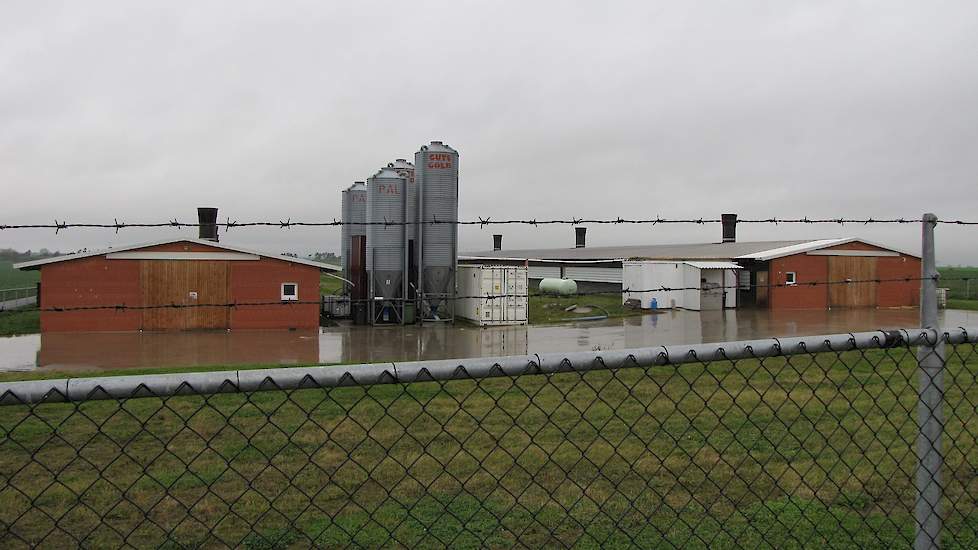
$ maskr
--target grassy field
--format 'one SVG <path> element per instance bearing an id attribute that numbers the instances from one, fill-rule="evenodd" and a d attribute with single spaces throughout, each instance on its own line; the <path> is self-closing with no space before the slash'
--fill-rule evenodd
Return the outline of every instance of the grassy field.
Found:
<path id="1" fill-rule="evenodd" d="M 38 311 L 10 310 L 12 311 L 0 311 L 0 336 L 8 336 L 24 334 L 32 334 L 40 332 L 40 315 Z"/>
<path id="2" fill-rule="evenodd" d="M 0 508 L 6 548 L 18 547 L 13 536 L 40 543 L 56 517 L 61 528 L 88 538 L 74 542 L 55 532 L 44 545 L 114 546 L 125 540 L 135 546 L 210 547 L 222 542 L 254 548 L 303 546 L 510 547 L 517 542 L 527 547 L 690 547 L 901 548 L 912 540 L 915 386 L 913 357 L 903 349 L 828 356 L 716 363 L 484 380 L 300 391 L 96 402 L 4 408 L 0 420 Z M 959 348 L 947 366 L 946 484 L 948 527 L 943 536 L 946 548 L 973 548 L 978 542 L 975 404 L 978 400 L 978 361 L 970 348 Z"/>
<path id="3" fill-rule="evenodd" d="M 0 289 L 27 287 L 33 286 L 40 281 L 40 276 L 38 271 L 24 271 L 16 270 L 12 267 L 13 262 L 6 260 L 0 260 Z"/>
<path id="4" fill-rule="evenodd" d="M 953 309 L 978 310 L 978 267 L 942 267 L 938 269 L 942 279 L 940 286 L 949 289 L 947 308 Z M 961 278 L 971 278 L 970 285 L 968 281 L 954 280 Z"/>
<path id="5" fill-rule="evenodd" d="M 978 267 L 940 267 L 938 270 L 943 280 L 939 283 L 941 287 L 950 289 L 947 297 L 957 299 L 974 300 L 978 300 Z M 968 281 L 956 280 L 961 278 L 968 278 L 972 279 L 969 286 Z"/>
<path id="6" fill-rule="evenodd" d="M 951 299 L 949 298 L 947 302 L 947 309 L 973 310 L 978 310 L 978 300 Z"/>
<path id="7" fill-rule="evenodd" d="M 320 277 L 320 293 L 323 295 L 337 294 L 342 290 L 343 282 L 337 278 L 322 274 Z"/>
<path id="8" fill-rule="evenodd" d="M 35 311 L 0 311 L 0 336 L 6 336 L 35 333 L 39 332 L 39 313 Z M 13 269 L 12 262 L 5 260 L 0 260 L 0 289 L 33 287 L 40 279 L 38 271 L 21 271 Z"/>

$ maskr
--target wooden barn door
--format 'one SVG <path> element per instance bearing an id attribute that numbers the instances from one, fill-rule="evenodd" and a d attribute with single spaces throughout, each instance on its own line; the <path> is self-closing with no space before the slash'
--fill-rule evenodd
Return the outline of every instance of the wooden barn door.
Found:
<path id="1" fill-rule="evenodd" d="M 224 304 L 229 302 L 229 264 L 225 261 L 149 260 L 142 260 L 141 265 L 141 290 L 143 305 L 168 305 Z M 221 329 L 229 328 L 230 313 L 228 307 L 188 307 L 184 308 L 163 308 L 143 310 L 142 324 L 143 330 L 176 330 Z"/>
<path id="2" fill-rule="evenodd" d="M 828 280 L 833 282 L 846 280 L 863 281 L 876 279 L 877 267 L 877 258 L 873 257 L 843 256 L 828 256 Z M 873 307 L 877 305 L 877 283 L 853 283 L 851 284 L 828 284 L 829 302 L 829 307 L 835 308 L 848 307 Z"/>

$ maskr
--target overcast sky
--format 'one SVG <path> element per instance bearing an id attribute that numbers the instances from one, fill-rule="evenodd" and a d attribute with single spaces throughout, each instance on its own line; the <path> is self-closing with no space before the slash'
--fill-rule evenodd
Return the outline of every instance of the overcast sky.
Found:
<path id="1" fill-rule="evenodd" d="M 460 217 L 714 217 L 729 211 L 745 217 L 794 216 L 917 217 L 929 210 L 944 218 L 978 218 L 978 2 L 789 2 L 404 2 L 46 2 L 32 0 L 0 3 L 0 223 L 195 220 L 195 206 L 218 206 L 222 220 L 329 220 L 340 217 L 340 190 L 398 157 L 411 159 L 419 146 L 435 138 L 460 150 Z M 0 247 L 74 249 L 150 241 L 195 231 L 76 230 L 58 234 L 48 230 L 0 231 Z M 740 240 L 856 236 L 919 252 L 919 226 L 740 226 Z M 339 250 L 339 228 L 319 229 L 237 229 L 222 238 L 225 242 L 277 252 Z M 595 226 L 588 231 L 590 245 L 716 241 L 721 231 L 717 225 L 646 228 Z M 978 228 L 941 227 L 937 236 L 940 263 L 978 264 Z M 539 229 L 503 227 L 504 248 L 573 246 L 571 227 Z M 462 228 L 460 249 L 488 249 L 495 229 Z"/>

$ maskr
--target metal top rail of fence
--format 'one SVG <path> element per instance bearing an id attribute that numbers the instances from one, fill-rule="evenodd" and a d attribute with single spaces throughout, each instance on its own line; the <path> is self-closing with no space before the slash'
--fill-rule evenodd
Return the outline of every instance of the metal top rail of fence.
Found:
<path id="1" fill-rule="evenodd" d="M 503 357 L 330 366 L 260 369 L 174 374 L 77 378 L 0 383 L 0 405 L 32 404 L 47 402 L 117 399 L 300 389 L 312 387 L 323 388 L 470 379 L 580 371 L 618 369 L 759 358 L 915 346 L 940 342 L 955 344 L 978 342 L 978 328 L 961 328 L 939 333 L 932 329 L 904 329 L 803 337 L 774 338 L 713 344 L 682 345 L 595 352 L 550 353 Z"/>

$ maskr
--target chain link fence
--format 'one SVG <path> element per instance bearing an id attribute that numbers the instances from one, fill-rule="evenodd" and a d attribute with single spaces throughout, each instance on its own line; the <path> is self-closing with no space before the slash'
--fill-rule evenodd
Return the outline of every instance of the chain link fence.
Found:
<path id="1" fill-rule="evenodd" d="M 978 330 L 908 330 L 621 351 L 519 356 L 490 359 L 16 382 L 0 385 L 0 531 L 4 547 L 306 547 L 775 547 L 908 547 L 914 544 L 978 547 L 978 352 Z M 924 389 L 935 376 L 920 365 L 936 361 L 941 377 L 937 402 L 928 401 Z M 937 437 L 923 435 L 927 418 L 939 420 Z"/>

